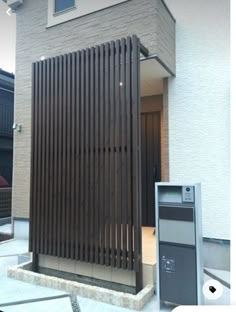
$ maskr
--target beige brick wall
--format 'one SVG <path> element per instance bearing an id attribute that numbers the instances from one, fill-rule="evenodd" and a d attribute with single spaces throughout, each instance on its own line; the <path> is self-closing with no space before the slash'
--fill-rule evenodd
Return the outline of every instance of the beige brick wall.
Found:
<path id="1" fill-rule="evenodd" d="M 17 35 L 16 50 L 15 122 L 22 124 L 22 133 L 15 132 L 14 143 L 13 200 L 13 217 L 29 217 L 30 180 L 31 134 L 31 66 L 32 62 L 39 60 L 41 56 L 50 57 L 77 50 L 129 35 L 135 34 L 140 38 L 142 42 L 149 50 L 151 54 L 157 54 L 162 61 L 174 72 L 175 70 L 175 22 L 166 9 L 161 0 L 131 0 L 116 6 L 49 28 L 46 27 L 47 23 L 47 0 L 33 1 L 25 0 L 23 5 L 16 12 Z"/>

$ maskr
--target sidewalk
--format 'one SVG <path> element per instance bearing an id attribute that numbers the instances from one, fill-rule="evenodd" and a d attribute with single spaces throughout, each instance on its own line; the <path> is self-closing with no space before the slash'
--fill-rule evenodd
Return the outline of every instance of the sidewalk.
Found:
<path id="1" fill-rule="evenodd" d="M 18 255 L 26 253 L 28 250 L 28 241 L 12 240 L 11 241 L 0 244 L 0 310 L 7 312 L 38 312 L 45 311 L 56 312 L 59 310 L 65 312 L 69 312 L 73 311 L 69 297 L 61 298 L 62 295 L 70 295 L 65 292 L 22 282 L 17 280 L 11 279 L 7 277 L 7 269 L 11 266 L 18 264 Z M 90 299 L 77 296 L 77 299 L 81 312 L 131 312 L 132 310 L 118 307 L 100 302 Z M 213 305 L 217 304 L 226 305 L 230 303 L 230 290 L 224 286 L 224 292 L 222 297 L 218 300 L 214 302 L 205 299 L 205 305 Z M 155 295 L 151 300 L 142 310 L 142 312 L 157 312 L 157 301 Z M 162 306 L 161 312 L 167 312 L 172 310 L 172 308 L 167 306 Z M 27 302 L 23 304 L 13 304 L 19 301 L 25 301 Z M 207 280 L 211 278 L 206 275 L 204 279 Z M 50 300 L 51 296 L 54 298 Z"/>

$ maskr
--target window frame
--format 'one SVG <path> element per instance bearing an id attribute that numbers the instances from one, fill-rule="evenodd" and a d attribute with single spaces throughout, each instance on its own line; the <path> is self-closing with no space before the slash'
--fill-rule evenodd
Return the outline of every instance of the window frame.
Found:
<path id="1" fill-rule="evenodd" d="M 132 0 L 110 0 L 111 4 L 110 5 L 108 4 L 104 5 L 102 0 L 97 0 L 97 4 L 101 1 L 102 5 L 100 4 L 96 6 L 98 7 L 92 10 L 91 11 L 91 7 L 86 7 L 87 5 L 85 4 L 87 0 L 74 0 L 75 5 L 72 7 L 65 10 L 59 11 L 55 14 L 55 0 L 47 0 L 48 2 L 48 14 L 47 23 L 46 27 L 47 29 L 66 22 L 89 15 L 108 8 L 119 5 L 123 3 L 131 1 Z M 109 0 L 104 0 L 106 1 L 104 2 L 109 1 Z"/>
<path id="2" fill-rule="evenodd" d="M 74 5 L 65 9 L 58 11 L 56 11 L 56 1 L 58 0 L 54 0 L 54 11 L 53 15 L 56 16 L 66 13 L 77 8 L 77 0 L 74 0 Z"/>

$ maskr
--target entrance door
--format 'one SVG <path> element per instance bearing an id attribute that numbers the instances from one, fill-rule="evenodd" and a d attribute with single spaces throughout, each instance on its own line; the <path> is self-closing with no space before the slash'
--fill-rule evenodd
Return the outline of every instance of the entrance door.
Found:
<path id="1" fill-rule="evenodd" d="M 160 112 L 154 112 L 149 113 L 141 113 L 141 135 L 142 157 L 142 226 L 155 226 L 155 216 L 154 193 L 154 182 L 157 182 L 161 180 L 161 172 L 160 149 Z"/>

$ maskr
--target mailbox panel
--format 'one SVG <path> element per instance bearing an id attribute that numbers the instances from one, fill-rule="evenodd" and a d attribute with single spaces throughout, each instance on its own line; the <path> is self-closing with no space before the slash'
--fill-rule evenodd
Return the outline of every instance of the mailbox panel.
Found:
<path id="1" fill-rule="evenodd" d="M 197 303 L 196 271 L 196 257 L 194 248 L 189 248 L 177 246 L 172 245 L 160 244 L 160 262 L 161 260 L 160 279 L 161 287 L 160 296 L 162 301 L 166 301 L 182 305 L 196 305 Z M 169 269 L 165 264 L 165 262 L 172 262 L 173 270 Z"/>
<path id="2" fill-rule="evenodd" d="M 202 245 L 201 222 L 201 213 L 200 184 L 186 184 L 156 183 L 155 190 L 157 247 L 157 257 L 158 261 L 157 270 L 157 293 L 159 301 L 167 302 L 179 305 L 194 305 L 202 303 L 203 266 L 202 263 Z"/>

